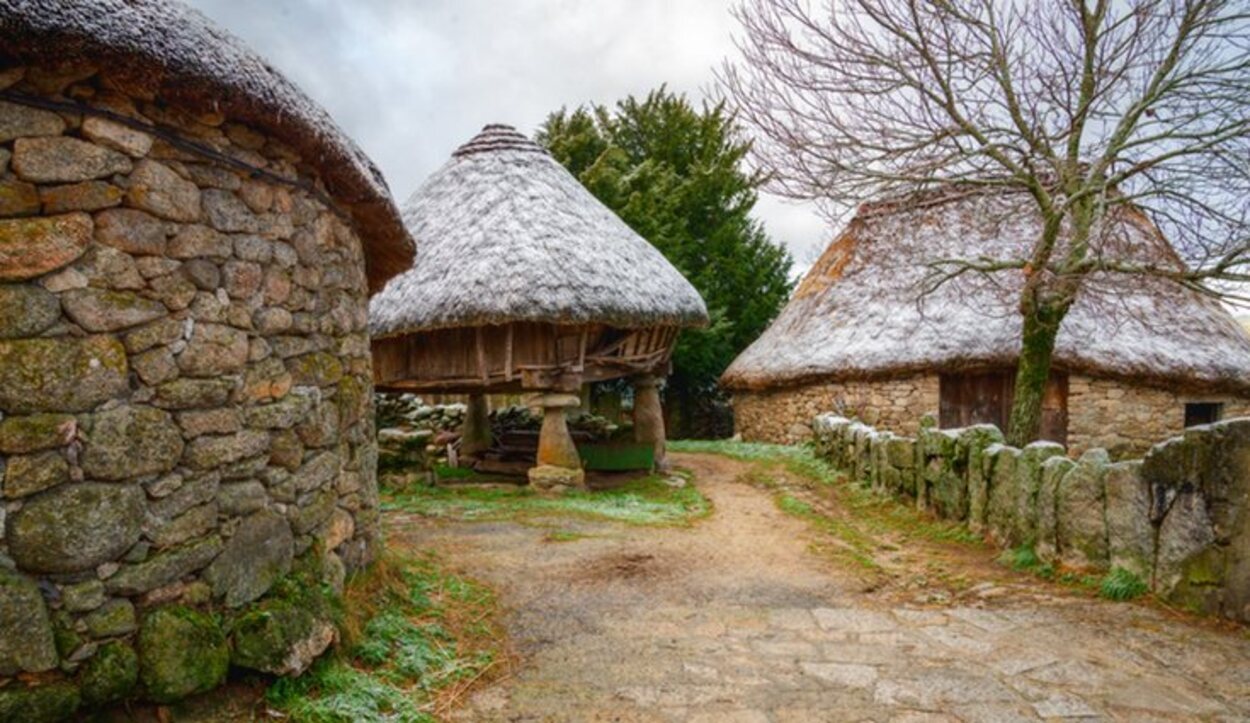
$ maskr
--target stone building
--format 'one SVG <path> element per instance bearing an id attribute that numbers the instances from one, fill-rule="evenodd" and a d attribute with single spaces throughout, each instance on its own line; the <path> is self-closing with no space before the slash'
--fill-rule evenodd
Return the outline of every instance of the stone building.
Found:
<path id="1" fill-rule="evenodd" d="M 922 417 L 931 414 L 944 429 L 988 422 L 1004 427 L 1010 410 L 1021 323 L 1016 308 L 1023 275 L 1019 269 L 990 273 L 965 273 L 933 288 L 934 274 L 949 271 L 943 259 L 1020 259 L 1039 231 L 1039 218 L 1022 194 L 964 192 L 928 195 L 865 205 L 807 274 L 778 318 L 727 370 L 722 381 L 733 393 L 736 429 L 747 439 L 790 443 L 808 437 L 813 416 L 830 411 L 897 433 L 915 435 Z M 1218 302 L 1176 283 L 1155 277 L 1092 275 L 1061 326 L 1044 406 L 1043 437 L 1066 444 L 1073 453 L 1100 446 L 1119 456 L 1137 453 L 1187 427 L 1250 412 L 1250 339 Z M 1153 223 L 1137 209 L 1119 208 L 1096 240 L 1096 253 L 1159 264 L 1180 264 L 1174 251 Z"/>
<path id="2" fill-rule="evenodd" d="M 379 537 L 367 296 L 412 262 L 413 246 L 378 170 L 316 104 L 237 40 L 181 4 L 148 0 L 78 2 L 0 1 L 0 481 L 0 720 L 55 720 L 76 708 L 138 695 L 162 702 L 214 687 L 230 665 L 289 674 L 325 648 L 335 634 L 311 603 L 268 608 L 275 580 L 304 572 L 333 584 L 370 559 Z M 300 655 L 258 644 L 296 634 Z"/>

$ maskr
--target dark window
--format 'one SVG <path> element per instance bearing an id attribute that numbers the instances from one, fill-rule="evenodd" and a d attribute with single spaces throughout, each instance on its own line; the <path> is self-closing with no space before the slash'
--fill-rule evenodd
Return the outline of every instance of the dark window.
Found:
<path id="1" fill-rule="evenodd" d="M 1216 402 L 1185 403 L 1185 415 L 1184 424 L 1185 428 L 1217 422 L 1222 418 L 1223 404 Z"/>
<path id="2" fill-rule="evenodd" d="M 944 374 L 940 378 L 939 426 L 945 429 L 964 427 L 976 424 L 993 424 L 1005 432 L 1007 427 L 1014 395 L 1014 371 L 987 371 L 978 373 Z M 1067 422 L 1067 374 L 1054 373 L 1048 382 L 1043 401 L 1041 438 L 1066 444 Z"/>

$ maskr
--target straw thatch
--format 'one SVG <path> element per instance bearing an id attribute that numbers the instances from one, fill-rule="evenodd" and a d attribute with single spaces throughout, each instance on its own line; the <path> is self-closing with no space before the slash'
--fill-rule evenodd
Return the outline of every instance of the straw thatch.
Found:
<path id="1" fill-rule="evenodd" d="M 660 253 L 592 195 L 546 151 L 508 126 L 488 125 L 424 183 L 404 205 L 404 220 L 423 248 L 414 268 L 392 280 L 370 303 L 370 325 L 375 337 L 450 327 L 493 325 L 521 321 L 567 324 L 600 323 L 623 328 L 700 325 L 707 322 L 706 306 L 697 291 Z"/>
<path id="2" fill-rule="evenodd" d="M 332 196 L 350 212 L 362 233 L 371 288 L 377 289 L 387 279 L 411 265 L 414 249 L 380 171 L 318 105 L 238 39 L 212 23 L 199 12 L 173 0 L 0 0 L 0 67 L 21 64 L 81 64 L 107 71 L 110 79 L 195 112 L 217 112 L 288 143 L 315 168 Z"/>
<path id="3" fill-rule="evenodd" d="M 925 279 L 932 279 L 934 261 L 946 259 L 1021 259 L 1038 234 L 1040 219 L 1024 194 L 965 192 L 865 205 L 806 276 L 788 305 L 765 333 L 733 362 L 721 380 L 731 388 L 754 390 L 812 382 L 1013 365 L 1019 356 L 1021 320 L 1017 310 L 1023 275 L 1019 269 L 988 275 L 966 274 L 926 294 Z M 1250 339 L 1217 301 L 1157 277 L 1097 274 L 1089 278 L 1063 324 L 1053 359 L 1056 369 L 1142 381 L 1244 391 L 1250 388 Z M 1112 258 L 1178 265 L 1176 254 L 1149 219 L 1136 209 L 1121 208 L 1099 233 L 1098 252 Z"/>

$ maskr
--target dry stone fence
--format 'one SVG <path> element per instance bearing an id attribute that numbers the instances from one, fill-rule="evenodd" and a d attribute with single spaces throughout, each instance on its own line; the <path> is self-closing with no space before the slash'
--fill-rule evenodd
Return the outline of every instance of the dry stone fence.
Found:
<path id="1" fill-rule="evenodd" d="M 911 500 L 942 518 L 956 520 L 1006 546 L 1031 545 L 1041 559 L 1087 569 L 1108 570 L 1118 566 L 1140 577 L 1161 598 L 1198 612 L 1250 623 L 1250 417 L 1189 429 L 1182 435 L 1154 445 L 1143 458 L 1113 463 L 1104 449 L 1089 449 L 1073 460 L 1058 443 L 1038 442 L 1021 449 L 1006 445 L 998 428 L 987 425 L 940 431 L 928 420 L 914 437 L 886 432 L 828 413 L 813 420 L 814 442 L 820 455 L 879 492 Z"/>

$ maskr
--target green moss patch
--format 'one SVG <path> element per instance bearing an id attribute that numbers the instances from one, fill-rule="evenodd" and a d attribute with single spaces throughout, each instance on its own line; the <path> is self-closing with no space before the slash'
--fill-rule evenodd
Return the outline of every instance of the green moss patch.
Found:
<path id="1" fill-rule="evenodd" d="M 134 690 L 138 680 L 139 669 L 138 658 L 134 650 L 124 642 L 115 639 L 102 645 L 95 655 L 86 662 L 80 672 L 77 679 L 84 703 L 89 706 L 99 706 L 128 698 Z"/>
<path id="2" fill-rule="evenodd" d="M 0 690 L 0 721 L 11 721 L 25 723 L 53 723 L 66 720 L 75 713 L 81 702 L 80 694 L 76 686 L 67 682 L 59 682 L 30 688 L 15 684 Z"/>
<path id="3" fill-rule="evenodd" d="M 216 620 L 211 616 L 184 606 L 172 605 L 153 610 L 144 617 L 138 637 L 140 676 L 150 700 L 162 703 L 172 702 L 193 694 L 212 690 L 224 681 L 229 664 L 229 651 L 224 633 Z"/>

